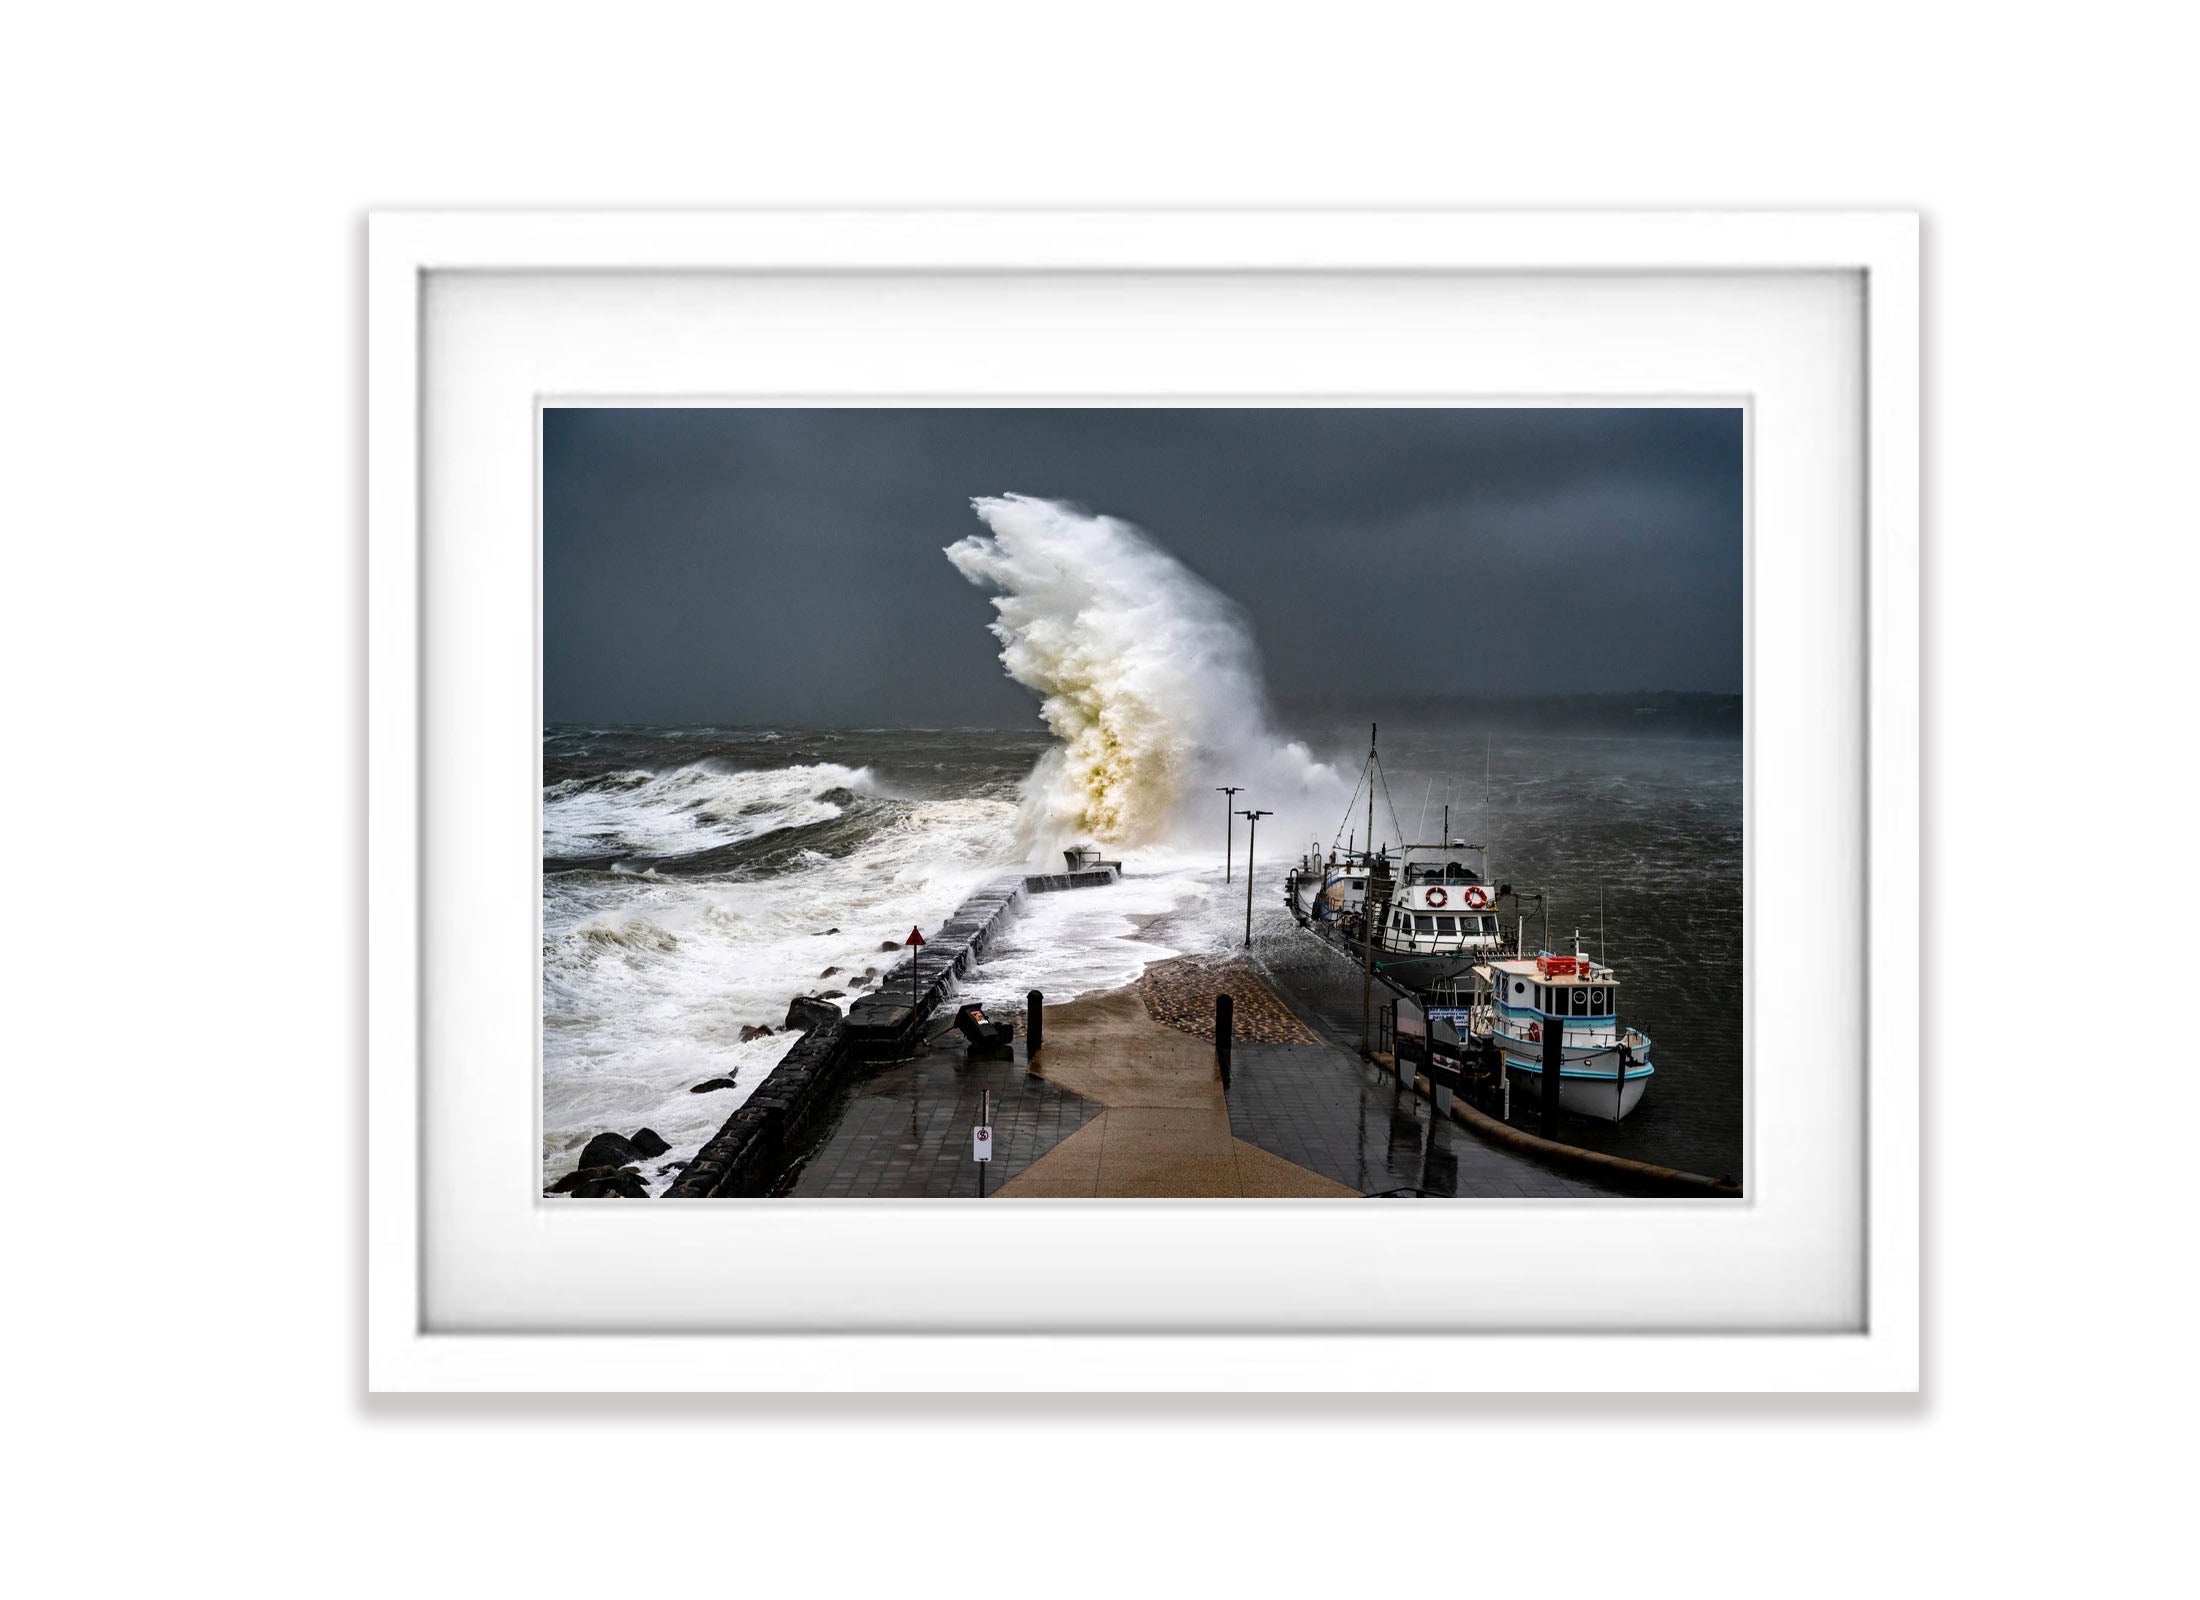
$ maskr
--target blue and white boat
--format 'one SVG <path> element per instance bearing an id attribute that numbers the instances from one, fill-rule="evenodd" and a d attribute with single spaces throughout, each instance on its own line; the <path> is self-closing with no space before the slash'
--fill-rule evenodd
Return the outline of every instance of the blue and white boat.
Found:
<path id="1" fill-rule="evenodd" d="M 1468 1022 L 1471 1033 L 1500 1051 L 1509 1080 L 1535 1104 L 1542 1093 L 1547 1042 L 1556 1029 L 1563 1052 L 1558 1102 L 1563 1110 L 1617 1123 L 1636 1108 L 1653 1074 L 1650 1038 L 1619 1022 L 1619 982 L 1613 969 L 1577 951 L 1573 954 L 1500 959 L 1476 966 Z"/>

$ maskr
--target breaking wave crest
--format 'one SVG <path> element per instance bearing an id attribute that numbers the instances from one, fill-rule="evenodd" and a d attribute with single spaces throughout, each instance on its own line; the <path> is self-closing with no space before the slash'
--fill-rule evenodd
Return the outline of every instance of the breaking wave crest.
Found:
<path id="1" fill-rule="evenodd" d="M 1018 824 L 1019 843 L 1038 856 L 1078 841 L 1129 848 L 1165 842 L 1199 820 L 1188 808 L 1212 803 L 1211 782 L 1242 783 L 1255 804 L 1291 814 L 1292 838 L 1315 807 L 1342 803 L 1343 788 L 1334 769 L 1272 732 L 1256 647 L 1241 609 L 1128 523 L 1041 498 L 1009 494 L 971 502 L 987 529 L 946 548 L 948 558 L 972 584 L 992 589 L 1001 659 L 1010 677 L 1039 696 L 1042 717 L 1058 741 L 1026 780 Z"/>
<path id="2" fill-rule="evenodd" d="M 560 782 L 544 790 L 543 847 L 546 861 L 601 864 L 627 858 L 692 859 L 786 830 L 811 828 L 840 819 L 849 807 L 876 793 L 870 770 L 825 763 L 768 770 L 736 770 L 708 761 L 659 772 L 628 770 Z"/>

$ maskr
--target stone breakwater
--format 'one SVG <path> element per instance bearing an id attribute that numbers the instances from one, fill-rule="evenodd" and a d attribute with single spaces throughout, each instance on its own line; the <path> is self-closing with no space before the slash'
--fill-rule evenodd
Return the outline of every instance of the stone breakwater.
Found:
<path id="1" fill-rule="evenodd" d="M 959 980 L 979 963 L 1028 894 L 1107 885 L 1118 880 L 1114 867 L 1079 872 L 1003 878 L 975 892 L 919 947 L 877 980 L 877 987 L 854 999 L 844 1017 L 816 1021 L 665 1192 L 665 1198 L 725 1198 L 766 1194 L 857 1061 L 912 1054 L 921 1047 L 924 1024 L 959 993 Z"/>

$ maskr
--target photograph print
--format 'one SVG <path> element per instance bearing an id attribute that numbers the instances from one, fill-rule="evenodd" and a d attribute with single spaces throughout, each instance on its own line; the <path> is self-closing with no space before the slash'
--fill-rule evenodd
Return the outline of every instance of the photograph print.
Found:
<path id="1" fill-rule="evenodd" d="M 544 404 L 540 412 L 542 579 L 541 1180 L 547 1204 L 618 1199 L 1441 1199 L 1528 1202 L 1744 1194 L 1745 409 L 1732 405 L 777 408 Z"/>

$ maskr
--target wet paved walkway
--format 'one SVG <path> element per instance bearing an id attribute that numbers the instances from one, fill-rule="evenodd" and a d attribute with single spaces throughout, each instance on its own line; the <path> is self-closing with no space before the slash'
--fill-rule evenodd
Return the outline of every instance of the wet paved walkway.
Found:
<path id="1" fill-rule="evenodd" d="M 875 1066 L 852 1085 L 825 1131 L 779 1192 L 801 1197 L 977 1197 L 979 1179 L 970 1144 L 985 1090 L 993 1094 L 995 1156 L 985 1176 L 987 1194 L 1001 1198 L 1336 1197 L 1395 1194 L 1497 1198 L 1576 1197 L 1612 1192 L 1480 1141 L 1338 1043 L 1237 1044 L 1231 1089 L 1222 1091 L 1211 1043 L 1155 1020 L 1135 987 L 1048 1009 L 1046 1046 L 1034 1068 L 1020 1039 L 1010 1058 L 970 1059 L 957 1039 L 906 1062 Z"/>
<path id="2" fill-rule="evenodd" d="M 1613 1193 L 1593 1182 L 1555 1173 L 1521 1156 L 1484 1143 L 1446 1118 L 1436 1118 L 1427 1099 L 1397 1087 L 1391 1074 L 1334 1045 L 1243 1044 L 1233 1051 L 1233 1080 L 1227 1096 L 1233 1136 L 1367 1195 L 1400 1194 L 1479 1198 L 1574 1198 Z"/>
<path id="3" fill-rule="evenodd" d="M 1211 1044 L 1154 1019 L 1136 987 L 1082 998 L 1047 1015 L 1047 1043 L 1036 1070 L 1057 1084 L 1105 1107 L 1101 1116 L 1002 1188 L 1002 1198 L 1348 1198 L 1350 1188 L 1234 1137 Z"/>
<path id="4" fill-rule="evenodd" d="M 960 1046 L 942 1047 L 913 1061 L 874 1068 L 852 1086 L 843 1110 L 784 1192 L 800 1197 L 977 1197 L 979 1179 L 971 1143 L 972 1128 L 978 1123 L 982 1091 L 992 1090 L 995 1152 L 984 1181 L 993 1192 L 1101 1113 L 1100 1106 L 1028 1072 L 1020 1041 L 1013 1059 L 970 1060 Z"/>

